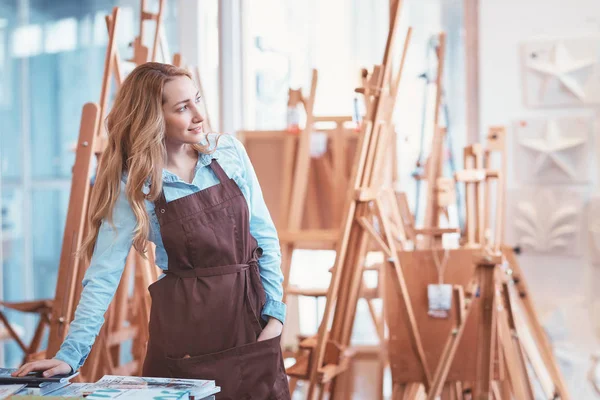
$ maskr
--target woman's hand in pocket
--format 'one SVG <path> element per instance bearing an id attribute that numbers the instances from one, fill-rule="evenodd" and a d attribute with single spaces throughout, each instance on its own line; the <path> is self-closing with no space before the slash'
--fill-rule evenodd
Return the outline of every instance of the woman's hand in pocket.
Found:
<path id="1" fill-rule="evenodd" d="M 257 341 L 262 341 L 274 338 L 275 337 L 281 335 L 283 327 L 283 324 L 278 320 L 276 318 L 270 317 L 267 324 L 258 337 Z"/>

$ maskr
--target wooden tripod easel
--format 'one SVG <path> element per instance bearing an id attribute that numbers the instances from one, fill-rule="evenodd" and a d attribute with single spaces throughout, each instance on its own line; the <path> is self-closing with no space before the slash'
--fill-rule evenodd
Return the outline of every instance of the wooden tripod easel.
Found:
<path id="1" fill-rule="evenodd" d="M 290 285 L 291 258 L 294 250 L 301 249 L 327 249 L 334 250 L 340 235 L 343 208 L 350 179 L 350 170 L 356 150 L 356 140 L 361 136 L 346 125 L 352 121 L 351 116 L 314 116 L 313 112 L 318 80 L 317 71 L 313 71 L 310 91 L 305 95 L 299 90 L 289 90 L 288 107 L 295 107 L 300 104 L 304 107 L 306 114 L 306 122 L 304 128 L 295 132 L 277 131 L 238 131 L 238 136 L 244 143 L 261 182 L 278 182 L 278 208 L 272 208 L 273 203 L 269 203 L 269 186 L 264 187 L 265 197 L 270 208 L 275 214 L 279 237 L 282 244 L 282 267 L 284 278 L 284 296 L 300 296 L 316 298 L 327 296 L 327 288 L 307 288 Z M 363 290 L 361 295 L 367 302 L 377 332 L 383 334 L 382 317 L 377 314 L 373 301 L 381 296 L 377 287 Z M 273 172 L 273 164 L 280 164 L 270 156 L 282 154 L 282 172 L 278 180 L 272 175 L 262 175 L 264 158 L 259 156 L 259 150 L 263 152 L 269 147 L 269 174 Z M 326 136 L 327 146 L 325 154 L 318 156 L 311 155 L 310 141 L 314 131 Z M 303 379 L 303 372 L 293 368 L 288 371 L 290 375 L 290 387 L 293 392 L 298 379 Z M 296 357 L 305 350 L 305 337 L 300 336 L 299 351 L 289 354 Z M 277 151 L 269 146 L 271 141 L 281 141 L 281 151 Z M 362 352 L 366 355 L 379 357 L 380 349 L 374 353 L 368 348 L 364 348 Z"/>
<path id="2" fill-rule="evenodd" d="M 287 130 L 244 130 L 237 132 L 238 137 L 244 144 L 262 185 L 265 199 L 277 227 L 281 244 L 296 243 L 298 248 L 315 249 L 331 249 L 337 236 L 335 232 L 341 219 L 339 210 L 349 178 L 349 166 L 352 161 L 354 144 L 357 134 L 345 126 L 353 120 L 350 116 L 315 116 L 313 112 L 318 81 L 318 72 L 313 69 L 309 93 L 304 94 L 298 89 L 289 89 L 288 107 L 302 106 L 306 114 L 306 121 L 303 128 L 295 132 Z M 326 136 L 326 152 L 319 156 L 311 156 L 311 136 L 315 130 Z M 269 154 L 269 159 L 265 161 L 265 154 Z M 277 183 L 272 187 L 269 182 Z"/>
<path id="3" fill-rule="evenodd" d="M 29 347 L 21 346 L 25 353 L 24 361 L 49 357 L 55 354 L 66 335 L 67 328 L 73 311 L 73 299 L 81 261 L 75 255 L 81 245 L 84 233 L 84 224 L 90 187 L 89 179 L 92 174 L 91 163 L 94 150 L 98 147 L 97 140 L 99 133 L 102 110 L 106 108 L 106 100 L 108 96 L 108 87 L 110 76 L 116 72 L 116 82 L 120 85 L 121 79 L 118 67 L 114 62 L 116 54 L 116 43 L 114 39 L 115 25 L 118 18 L 118 9 L 114 9 L 109 26 L 109 40 L 105 65 L 105 76 L 102 87 L 102 92 L 100 105 L 95 103 L 86 103 L 83 108 L 75 161 L 67 218 L 64 234 L 57 281 L 56 294 L 54 300 L 46 300 L 15 304 L 6 306 L 20 311 L 38 313 L 40 318 L 35 334 Z M 50 327 L 49 350 L 38 351 L 46 325 Z M 14 338 L 21 342 L 15 333 Z"/>
<path id="4" fill-rule="evenodd" d="M 328 291 L 323 319 L 320 325 L 318 335 L 305 341 L 306 355 L 288 370 L 288 374 L 308 380 L 308 399 L 313 399 L 318 386 L 322 395 L 326 390 L 335 395 L 336 379 L 348 368 L 352 356 L 349 345 L 356 307 L 359 296 L 366 253 L 370 244 L 374 242 L 391 262 L 400 270 L 396 254 L 396 240 L 386 218 L 384 203 L 389 197 L 389 191 L 384 190 L 382 171 L 383 163 L 390 148 L 390 138 L 393 137 L 391 119 L 411 31 L 407 33 L 399 65 L 393 65 L 394 53 L 398 51 L 397 36 L 400 4 L 398 3 L 391 26 L 385 50 L 383 64 L 374 68 L 368 87 L 364 89 L 369 109 L 363 122 L 360 140 L 344 215 L 344 221 L 340 237 L 336 247 L 336 258 Z M 401 273 L 397 276 L 403 285 Z M 420 343 L 414 344 L 421 349 Z"/>
<path id="5" fill-rule="evenodd" d="M 314 116 L 314 106 L 317 84 L 317 71 L 313 70 L 310 93 L 307 99 L 300 98 L 305 106 L 307 118 L 305 126 L 295 143 L 288 137 L 285 146 L 284 155 L 290 166 L 290 178 L 282 185 L 281 202 L 290 206 L 282 209 L 278 231 L 281 243 L 282 261 L 282 270 L 284 277 L 284 302 L 287 294 L 314 296 L 314 290 L 307 291 L 297 288 L 290 288 L 289 281 L 293 251 L 298 248 L 305 249 L 333 249 L 339 232 L 338 226 L 341 220 L 340 208 L 341 196 L 346 191 L 348 178 L 345 172 L 347 171 L 346 160 L 348 153 L 346 141 L 351 131 L 344 128 L 344 123 L 353 121 L 350 116 L 331 117 L 327 116 L 319 117 Z M 317 195 L 316 187 L 308 188 L 320 174 L 321 178 L 327 177 L 327 182 L 319 187 L 322 192 L 321 196 L 333 200 L 328 208 L 333 215 L 328 218 L 319 218 L 319 220 L 330 220 L 319 227 L 318 220 L 308 222 L 313 229 L 307 228 L 303 223 L 305 216 L 319 217 L 316 212 L 306 213 L 307 194 Z M 333 122 L 336 126 L 329 135 L 330 139 L 332 158 L 322 157 L 312 159 L 310 152 L 310 142 L 315 123 Z M 323 208 L 318 205 L 313 197 L 312 202 L 317 210 Z M 311 173 L 316 175 L 313 180 L 309 180 Z"/>
<path id="6" fill-rule="evenodd" d="M 128 256 L 119 286 L 105 317 L 106 322 L 102 328 L 81 372 L 81 380 L 95 381 L 105 374 L 130 375 L 137 375 L 141 374 L 147 340 L 149 335 L 147 326 L 151 305 L 147 287 L 158 278 L 160 271 L 155 265 L 153 257 L 153 248 L 148 244 L 150 256 L 147 260 L 132 248 Z M 140 14 L 140 35 L 133 41 L 134 55 L 132 60 L 137 66 L 148 61 L 148 48 L 142 44 L 144 21 L 155 21 L 155 31 L 151 61 L 155 61 L 159 58 L 156 50 L 160 48 L 163 61 L 167 61 L 166 43 L 161 35 L 162 16 L 165 0 L 160 0 L 158 13 L 154 14 L 146 11 L 145 0 L 142 0 Z M 132 339 L 132 360 L 122 366 L 120 360 L 120 350 L 122 343 Z M 101 98 L 105 100 L 105 85 L 109 85 L 111 67 L 106 65 Z M 113 55 L 107 54 L 107 58 L 118 68 L 120 61 L 115 49 Z M 114 41 L 114 28 L 116 19 L 113 15 L 112 21 L 108 18 L 109 33 Z M 101 156 L 104 147 L 96 148 L 96 154 L 100 161 L 98 169 L 102 167 Z M 130 290 L 132 275 L 134 280 L 133 292 L 130 297 Z M 173 63 L 181 62 L 181 56 L 175 55 Z M 83 277 L 85 269 L 80 269 L 79 274 L 79 282 Z M 78 290 L 75 299 L 80 297 L 82 291 Z M 73 310 L 69 322 L 74 318 Z M 63 342 L 64 336 L 57 345 Z M 98 136 L 105 138 L 100 132 Z"/>
<path id="7" fill-rule="evenodd" d="M 106 321 L 81 372 L 81 380 L 95 381 L 106 372 L 128 375 L 139 373 L 145 352 L 143 350 L 147 337 L 147 317 L 149 313 L 149 303 L 146 287 L 158 277 L 157 269 L 152 270 L 150 263 L 132 250 L 127 259 L 122 278 L 114 298 L 105 317 Z M 63 322 L 59 325 L 50 325 L 47 356 L 52 356 L 57 352 L 67 333 L 69 324 L 74 317 L 75 306 L 81 294 L 81 288 L 78 284 L 83 278 L 87 267 L 81 266 L 75 269 L 70 269 L 68 264 L 61 264 L 57 286 L 57 299 L 62 292 L 70 293 L 68 301 L 62 303 L 66 306 L 52 311 L 59 315 L 58 320 Z M 111 79 L 114 75 L 118 90 L 122 79 L 120 72 L 120 61 L 115 45 L 115 35 L 118 22 L 118 9 L 114 9 L 112 17 L 107 17 L 107 24 L 109 31 L 109 45 L 107 50 L 101 95 L 100 110 L 96 123 L 98 127 L 93 136 L 93 150 L 99 160 L 98 168 L 102 168 L 102 154 L 106 145 L 106 135 L 100 126 L 108 107 L 108 96 Z M 123 366 L 119 366 L 120 345 L 128 340 L 134 340 L 132 348 L 133 361 Z M 147 49 L 137 40 L 134 50 L 134 61 L 147 62 L 140 57 L 148 54 Z M 88 192 L 84 204 L 78 216 L 82 235 L 87 208 Z M 130 278 L 135 269 L 136 278 L 133 296 L 129 296 Z M 72 193 L 79 193 L 83 187 L 74 184 L 71 189 Z M 89 186 L 87 179 L 88 175 L 81 175 L 81 185 Z M 144 2 L 142 2 L 142 19 L 153 17 L 144 11 Z M 69 273 L 73 280 L 66 282 L 60 278 Z M 67 217 L 67 226 L 74 221 L 70 214 Z M 159 26 L 160 15 L 153 15 Z M 137 305 L 133 309 L 135 316 L 130 310 L 131 305 Z M 55 299 L 54 304 L 61 304 Z M 143 303 L 146 307 L 141 307 Z"/>
<path id="8" fill-rule="evenodd" d="M 152 13 L 147 11 L 146 0 L 141 0 L 139 34 L 132 43 L 133 51 L 133 57 L 127 61 L 133 62 L 134 64 L 139 65 L 149 61 L 157 61 L 168 62 L 169 58 L 167 52 L 167 47 L 162 30 L 162 22 L 165 5 L 165 0 L 159 0 L 159 7 L 157 13 Z M 151 55 L 149 52 L 149 48 L 143 44 L 143 41 L 146 21 L 154 21 L 155 25 L 154 36 Z M 176 56 L 173 64 L 178 65 L 179 56 Z M 159 59 L 159 49 L 161 57 Z"/>
<path id="9" fill-rule="evenodd" d="M 455 201 L 454 182 L 452 178 L 443 177 L 444 154 L 446 133 L 446 129 L 440 125 L 440 111 L 443 93 L 443 79 L 445 62 L 446 40 L 446 34 L 441 32 L 438 36 L 439 45 L 436 50 L 438 63 L 437 64 L 435 87 L 435 99 L 433 113 L 433 127 L 432 142 L 429 155 L 426 163 L 424 176 L 417 176 L 416 179 L 424 179 L 427 183 L 425 214 L 422 228 L 416 232 L 419 240 L 414 244 L 419 248 L 429 248 L 436 244 L 441 242 L 442 235 L 449 233 L 458 233 L 460 229 L 452 228 L 440 228 L 440 219 L 443 214 L 448 219 L 448 206 Z"/>
<path id="10" fill-rule="evenodd" d="M 533 309 L 527 310 L 529 321 L 525 320 L 516 310 L 520 307 L 512 276 L 512 269 L 502 270 L 505 260 L 501 250 L 502 214 L 504 194 L 502 173 L 479 168 L 457 173 L 457 180 L 473 186 L 475 191 L 467 191 L 467 206 L 469 211 L 476 207 L 476 212 L 468 212 L 468 227 L 469 243 L 475 240 L 485 252 L 476 259 L 476 275 L 479 281 L 480 312 L 477 347 L 477 371 L 473 394 L 476 399 L 505 398 L 510 393 L 520 399 L 534 399 L 532 379 L 528 374 L 527 367 L 530 363 L 547 399 L 552 399 L 558 395 L 561 399 L 567 396 L 563 389 L 560 376 L 555 381 L 551 375 L 556 366 L 555 362 L 546 363 L 542 358 L 552 352 L 545 341 L 535 341 L 531 335 L 531 330 L 536 331 L 539 326 L 533 321 L 537 321 Z M 441 385 L 446 379 L 447 370 L 454 359 L 453 351 L 461 338 L 465 324 L 471 308 L 457 303 L 459 314 L 464 312 L 464 318 L 458 321 L 452 336 L 448 340 L 444 354 L 436 372 L 436 380 L 427 398 L 432 399 L 441 393 Z M 491 177 L 497 178 L 500 186 L 496 192 L 497 218 L 493 245 L 484 243 L 485 236 L 484 231 L 489 220 L 485 215 L 489 215 L 488 202 L 481 194 L 490 192 L 482 184 Z M 493 373 L 495 356 L 505 363 L 507 374 L 504 389 L 495 381 Z M 467 156 L 475 159 L 475 167 L 481 167 L 487 163 L 478 156 L 482 153 L 467 147 Z M 513 268 L 517 260 L 511 259 L 508 268 Z M 499 285 L 503 298 L 497 296 Z M 474 216 L 477 223 L 473 224 Z"/>
<path id="11" fill-rule="evenodd" d="M 341 206 L 349 179 L 348 167 L 352 157 L 353 142 L 357 136 L 351 129 L 344 127 L 353 120 L 351 116 L 314 116 L 314 107 L 318 78 L 318 71 L 313 69 L 310 91 L 305 97 L 300 90 L 289 90 L 288 106 L 293 107 L 302 104 L 306 113 L 306 121 L 303 129 L 296 133 L 284 131 L 239 131 L 238 136 L 243 142 L 262 182 L 274 181 L 278 183 L 278 207 L 274 207 L 276 216 L 275 220 L 282 249 L 282 270 L 284 277 L 284 301 L 287 294 L 302 295 L 321 295 L 323 291 L 306 291 L 290 286 L 289 281 L 292 254 L 295 249 L 334 249 L 339 235 L 339 227 L 341 219 Z M 254 148 L 265 148 L 271 140 L 282 141 L 281 150 L 281 179 L 265 179 L 260 173 L 262 162 Z M 326 135 L 327 148 L 326 153 L 318 157 L 311 157 L 311 136 L 318 124 L 334 124 L 333 128 L 318 128 L 321 134 Z M 269 148 L 271 154 L 276 152 Z"/>
<path id="12" fill-rule="evenodd" d="M 102 168 L 101 157 L 107 142 L 101 122 L 107 113 L 111 79 L 119 89 L 122 79 L 120 60 L 116 48 L 116 28 L 118 24 L 119 9 L 115 8 L 110 16 L 106 18 L 109 38 L 105 60 L 104 73 L 99 104 L 91 103 L 84 105 L 76 154 L 70 198 L 57 281 L 55 299 L 9 305 L 14 309 L 39 313 L 40 320 L 30 347 L 21 346 L 26 352 L 24 361 L 41 358 L 52 357 L 58 350 L 65 338 L 74 315 L 75 305 L 81 294 L 81 284 L 86 268 L 77 256 L 86 229 L 85 224 L 90 190 L 91 162 L 94 153 L 99 160 L 98 168 Z M 106 372 L 126 375 L 140 373 L 145 351 L 150 301 L 146 287 L 157 279 L 159 270 L 155 266 L 152 257 L 145 259 L 135 252 L 131 252 L 127 260 L 121 283 L 105 317 L 106 321 L 82 371 L 80 380 L 95 381 Z M 145 11 L 145 2 L 142 0 L 141 29 L 145 20 L 153 20 L 157 22 L 153 58 L 157 55 L 161 18 L 165 0 L 161 0 L 158 15 Z M 119 355 L 121 343 L 133 338 L 133 362 L 120 366 Z M 138 38 L 134 42 L 134 63 L 147 62 L 148 51 Z M 38 351 L 46 325 L 50 327 L 47 350 Z M 133 295 L 129 297 L 130 279 L 135 270 L 135 284 Z"/>

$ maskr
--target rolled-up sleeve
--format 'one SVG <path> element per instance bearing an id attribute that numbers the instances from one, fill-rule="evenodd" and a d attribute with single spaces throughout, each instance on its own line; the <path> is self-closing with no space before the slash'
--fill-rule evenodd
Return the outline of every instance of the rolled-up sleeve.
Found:
<path id="1" fill-rule="evenodd" d="M 104 322 L 104 315 L 112 299 L 119 284 L 124 268 L 127 256 L 132 245 L 136 221 L 135 216 L 126 198 L 123 185 L 122 184 L 121 193 L 113 210 L 113 219 L 114 227 L 106 220 L 102 222 L 90 265 L 86 272 L 82 283 L 83 288 L 73 321 L 70 325 L 68 334 L 55 358 L 66 362 L 75 372 L 83 365 L 89 354 L 92 346 Z"/>
<path id="2" fill-rule="evenodd" d="M 282 302 L 283 294 L 283 275 L 281 269 L 281 251 L 276 229 L 265 202 L 256 174 L 246 151 L 244 147 L 239 140 L 233 138 L 235 146 L 243 167 L 243 178 L 247 185 L 247 192 L 246 196 L 250 213 L 250 232 L 264 252 L 259 260 L 259 270 L 262 283 L 266 293 L 266 303 L 261 314 L 263 319 L 267 320 L 269 316 L 277 319 L 283 323 L 286 316 L 286 305 Z"/>

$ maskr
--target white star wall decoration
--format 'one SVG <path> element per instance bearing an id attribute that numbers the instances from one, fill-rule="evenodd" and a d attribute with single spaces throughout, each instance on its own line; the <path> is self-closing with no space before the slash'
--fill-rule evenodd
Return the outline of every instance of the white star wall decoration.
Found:
<path id="1" fill-rule="evenodd" d="M 582 82 L 576 78 L 575 72 L 584 71 L 588 71 L 595 65 L 595 60 L 591 57 L 580 59 L 576 59 L 570 54 L 562 41 L 558 41 L 553 48 L 552 62 L 531 60 L 528 64 L 529 68 L 542 74 L 545 78 L 542 84 L 542 89 L 540 92 L 540 99 L 543 100 L 547 86 L 550 80 L 555 79 L 559 81 L 565 88 L 582 101 L 585 101 L 585 93 L 582 87 Z"/>
<path id="2" fill-rule="evenodd" d="M 581 115 L 549 119 L 534 119 L 518 121 L 515 125 L 515 135 L 517 147 L 515 153 L 515 178 L 524 182 L 547 183 L 582 183 L 589 180 L 589 157 L 590 147 L 586 146 L 589 140 L 593 124 L 593 117 Z"/>
<path id="3" fill-rule="evenodd" d="M 600 104 L 600 37 L 591 36 L 579 38 L 529 41 L 522 46 L 522 54 L 524 62 L 524 91 L 526 103 L 531 106 L 550 106 Z"/>

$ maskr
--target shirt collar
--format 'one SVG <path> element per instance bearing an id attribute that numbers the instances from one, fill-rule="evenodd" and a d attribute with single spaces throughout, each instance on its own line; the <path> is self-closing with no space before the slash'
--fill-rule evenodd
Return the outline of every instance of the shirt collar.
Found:
<path id="1" fill-rule="evenodd" d="M 200 168 L 208 166 L 212 161 L 212 159 L 216 159 L 218 158 L 215 153 L 209 154 L 199 153 L 198 160 L 194 170 L 194 176 Z M 163 183 L 170 183 L 178 181 L 179 179 L 176 175 L 163 168 L 162 173 L 162 177 Z M 150 180 L 149 176 L 144 184 L 143 190 L 146 194 L 149 192 Z M 128 175 L 128 171 L 123 171 L 122 182 L 126 183 Z"/>
<path id="2" fill-rule="evenodd" d="M 201 167 L 208 166 L 211 162 L 213 158 L 216 159 L 217 157 L 213 154 L 209 154 L 199 153 L 198 160 L 194 170 L 194 176 Z M 162 176 L 163 182 L 175 182 L 180 179 L 174 174 L 163 168 L 162 172 Z"/>

